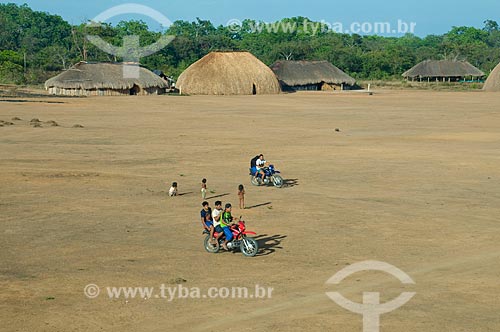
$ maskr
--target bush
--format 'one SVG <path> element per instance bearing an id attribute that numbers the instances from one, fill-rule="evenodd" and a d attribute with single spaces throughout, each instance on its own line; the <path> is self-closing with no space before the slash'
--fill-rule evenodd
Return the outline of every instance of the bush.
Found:
<path id="1" fill-rule="evenodd" d="M 17 52 L 10 50 L 3 50 L 5 51 L 0 51 L 0 63 L 6 62 L 6 61 L 22 66 L 24 62 L 23 55 Z"/>
<path id="2" fill-rule="evenodd" d="M 24 75 L 23 67 L 17 64 L 13 63 L 9 61 L 5 61 L 0 64 L 0 83 L 9 84 L 25 84 L 26 82 Z"/>

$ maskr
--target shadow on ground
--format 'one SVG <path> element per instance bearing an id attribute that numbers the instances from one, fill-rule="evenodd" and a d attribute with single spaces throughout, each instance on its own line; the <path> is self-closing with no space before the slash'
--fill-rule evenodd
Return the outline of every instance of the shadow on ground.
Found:
<path id="1" fill-rule="evenodd" d="M 227 193 L 224 193 L 224 194 L 217 195 L 208 197 L 206 197 L 207 200 L 217 198 L 223 197 L 231 194 Z"/>
<path id="2" fill-rule="evenodd" d="M 283 189 L 284 188 L 288 188 L 293 187 L 299 185 L 298 183 L 298 179 L 284 179 Z"/>
<path id="3" fill-rule="evenodd" d="M 253 238 L 258 241 L 259 247 L 259 253 L 255 256 L 266 256 L 272 254 L 277 250 L 275 249 L 284 249 L 281 245 L 281 241 L 287 237 L 286 235 L 274 235 L 270 236 L 266 234 L 262 234 L 264 235 L 259 235 Z"/>
<path id="4" fill-rule="evenodd" d="M 265 202 L 267 203 L 263 203 L 250 206 L 244 208 L 247 209 L 251 209 L 259 207 L 266 206 L 272 204 L 272 202 Z"/>

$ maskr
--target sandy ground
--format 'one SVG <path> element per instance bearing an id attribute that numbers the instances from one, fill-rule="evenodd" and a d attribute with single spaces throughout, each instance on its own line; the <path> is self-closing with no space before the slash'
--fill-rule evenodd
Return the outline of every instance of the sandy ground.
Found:
<path id="1" fill-rule="evenodd" d="M 324 294 L 336 290 L 353 301 L 361 302 L 364 291 L 380 292 L 383 303 L 408 290 L 417 294 L 404 306 L 381 317 L 381 331 L 480 332 L 500 330 L 500 225 L 500 95 L 477 92 L 418 92 L 386 91 L 371 96 L 359 93 L 301 93 L 273 96 L 223 97 L 181 97 L 175 96 L 67 99 L 51 98 L 0 101 L 0 120 L 23 119 L 0 129 L 0 331 L 362 331 L 362 316 L 341 308 Z M 199 212 L 201 208 L 200 180 L 207 177 L 211 205 L 218 199 L 237 205 L 237 187 L 241 182 L 246 188 L 247 210 L 234 209 L 234 214 L 243 215 L 249 229 L 256 231 L 261 249 L 257 257 L 245 258 L 240 252 L 209 254 L 203 248 Z M 249 158 L 262 151 L 282 172 L 289 185 L 281 189 L 251 186 L 247 174 Z M 368 259 L 394 264 L 415 280 L 415 285 L 402 285 L 397 279 L 381 272 L 359 272 L 338 285 L 326 285 L 327 279 L 347 266 Z M 255 285 L 274 288 L 270 298 L 226 299 L 202 298 L 210 287 L 248 287 L 253 295 Z M 106 287 L 156 287 L 152 298 L 109 298 Z M 167 287 L 201 288 L 201 297 L 169 300 L 157 296 L 160 285 Z M 97 284 L 102 291 L 96 299 L 86 298 L 84 289 L 87 284 Z M 170 198 L 165 194 L 171 181 L 178 181 L 182 196 Z M 60 126 L 30 127 L 31 118 L 56 121 Z M 78 123 L 85 128 L 71 128 Z"/>

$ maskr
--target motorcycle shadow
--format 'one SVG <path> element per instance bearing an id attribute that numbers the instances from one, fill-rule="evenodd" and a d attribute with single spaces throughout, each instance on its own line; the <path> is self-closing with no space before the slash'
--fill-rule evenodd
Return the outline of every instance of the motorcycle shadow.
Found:
<path id="1" fill-rule="evenodd" d="M 274 235 L 270 236 L 266 234 L 262 234 L 255 237 L 253 238 L 258 241 L 259 249 L 259 254 L 258 252 L 256 256 L 266 256 L 274 253 L 278 249 L 284 249 L 281 245 L 281 241 L 287 237 L 286 235 Z"/>
<path id="2" fill-rule="evenodd" d="M 283 184 L 283 188 L 288 188 L 293 187 L 299 185 L 298 183 L 298 179 L 284 179 Z"/>

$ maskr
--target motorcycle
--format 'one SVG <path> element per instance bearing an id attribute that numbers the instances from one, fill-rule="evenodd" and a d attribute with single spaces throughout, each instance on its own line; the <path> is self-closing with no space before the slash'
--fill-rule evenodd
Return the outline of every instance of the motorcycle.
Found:
<path id="1" fill-rule="evenodd" d="M 251 182 L 253 186 L 267 185 L 271 182 L 275 187 L 279 188 L 283 187 L 284 183 L 284 181 L 280 174 L 279 175 L 280 171 L 276 170 L 273 164 L 263 168 L 265 175 L 265 177 L 263 181 L 262 176 L 259 172 L 256 176 L 252 171 L 252 168 L 249 169 L 251 178 Z"/>
<path id="2" fill-rule="evenodd" d="M 227 248 L 230 250 L 235 249 L 239 247 L 243 255 L 247 257 L 252 257 L 256 255 L 258 251 L 258 244 L 256 240 L 251 237 L 247 237 L 247 235 L 256 235 L 256 233 L 251 231 L 246 230 L 245 222 L 240 218 L 237 224 L 233 224 L 229 226 L 231 229 L 233 235 L 233 239 L 227 243 Z M 216 243 L 211 243 L 209 231 L 205 230 L 202 233 L 207 235 L 204 240 L 204 246 L 206 251 L 211 253 L 215 253 L 219 252 L 221 246 L 224 241 L 224 235 L 222 235 Z M 217 237 L 220 233 L 214 232 L 214 238 L 218 238 Z"/>

